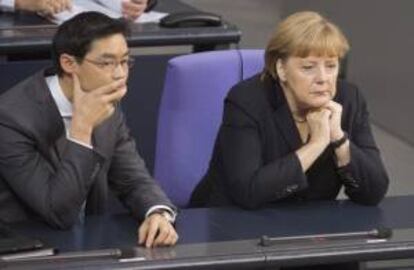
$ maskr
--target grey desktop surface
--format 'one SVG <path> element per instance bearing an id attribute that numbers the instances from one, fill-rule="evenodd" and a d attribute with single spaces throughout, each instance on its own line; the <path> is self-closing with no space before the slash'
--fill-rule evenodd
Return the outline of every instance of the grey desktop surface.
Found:
<path id="1" fill-rule="evenodd" d="M 240 42 L 241 33 L 236 26 L 226 22 L 222 26 L 212 27 L 203 27 L 175 28 L 169 29 L 160 27 L 157 23 L 135 24 L 131 24 L 131 34 L 128 38 L 128 42 L 131 47 L 148 46 L 192 45 L 195 47 L 195 51 L 206 49 L 213 49 L 217 46 L 224 46 Z M 22 12 L 15 13 L 0 13 L 0 54 L 3 55 L 25 53 L 44 53 L 48 51 L 50 47 L 52 37 L 56 31 L 57 26 L 34 14 Z M 194 8 L 177 0 L 160 0 L 156 8 L 157 11 L 168 12 L 192 11 Z"/>
<path id="2" fill-rule="evenodd" d="M 348 201 L 283 204 L 274 205 L 258 211 L 248 211 L 235 208 L 188 209 L 181 212 L 176 225 L 181 238 L 177 247 L 168 248 L 146 249 L 136 246 L 136 232 L 138 224 L 126 213 L 104 216 L 89 216 L 83 224 L 77 224 L 73 229 L 66 231 L 55 231 L 41 223 L 31 222 L 16 224 L 14 227 L 23 233 L 41 239 L 50 246 L 55 246 L 62 252 L 84 251 L 115 248 L 132 252 L 135 259 L 121 262 L 114 258 L 71 260 L 54 260 L 53 264 L 42 262 L 30 263 L 31 268 L 39 266 L 40 268 L 62 266 L 76 269 L 77 265 L 88 265 L 88 269 L 101 269 L 106 267 L 114 269 L 134 266 L 134 269 L 176 269 L 187 267 L 218 269 L 222 267 L 243 267 L 271 265 L 298 265 L 363 260 L 375 260 L 414 257 L 414 229 L 414 217 L 408 214 L 414 202 L 414 196 L 388 197 L 378 207 L 361 206 Z M 387 241 L 367 242 L 363 239 L 339 241 L 331 241 L 281 245 L 263 247 L 258 244 L 260 236 L 267 235 L 272 237 L 342 232 L 366 231 L 380 227 L 389 227 L 394 229 L 394 236 Z M 11 264 L 7 267 L 28 267 L 27 263 Z"/>

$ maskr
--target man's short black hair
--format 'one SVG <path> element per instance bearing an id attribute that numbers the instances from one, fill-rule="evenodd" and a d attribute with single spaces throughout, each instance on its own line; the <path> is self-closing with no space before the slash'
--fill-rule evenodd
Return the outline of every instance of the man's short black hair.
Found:
<path id="1" fill-rule="evenodd" d="M 52 46 L 52 61 L 57 71 L 58 75 L 62 75 L 63 71 L 60 65 L 59 59 L 61 54 L 65 53 L 73 56 L 82 61 L 85 56 L 89 51 L 93 41 L 110 36 L 114 34 L 123 34 L 125 37 L 128 33 L 128 27 L 126 21 L 122 19 L 113 19 L 101 13 L 95 12 L 85 12 L 75 16 L 61 25 L 54 36 Z"/>

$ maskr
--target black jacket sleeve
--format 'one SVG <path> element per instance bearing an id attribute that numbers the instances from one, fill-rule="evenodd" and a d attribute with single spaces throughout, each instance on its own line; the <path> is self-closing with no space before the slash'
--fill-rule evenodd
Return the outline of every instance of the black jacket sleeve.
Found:
<path id="1" fill-rule="evenodd" d="M 357 110 L 353 120 L 352 129 L 349 137 L 350 141 L 351 163 L 347 166 L 350 173 L 348 181 L 353 184 L 345 185 L 345 191 L 351 200 L 363 204 L 374 205 L 379 203 L 383 198 L 388 188 L 389 180 L 378 149 L 371 131 L 369 120 L 369 115 L 366 103 L 361 93 L 357 90 L 356 95 L 356 106 Z"/>
<path id="2" fill-rule="evenodd" d="M 2 123 L 0 126 L 0 170 L 2 178 L 7 182 L 11 189 L 24 203 L 28 207 L 40 216 L 49 224 L 54 227 L 63 229 L 71 227 L 78 219 L 80 210 L 87 196 L 88 191 L 93 183 L 93 175 L 96 167 L 99 163 L 103 162 L 103 158 L 97 153 L 90 149 L 68 140 L 64 137 L 60 139 L 66 140 L 61 161 L 58 166 L 53 166 L 51 162 L 45 158 L 39 149 L 34 139 L 27 133 L 15 129 Z"/>
<path id="3" fill-rule="evenodd" d="M 117 194 L 123 202 L 133 213 L 136 217 L 142 220 L 150 207 L 157 205 L 163 205 L 168 207 L 175 212 L 175 207 L 170 201 L 151 175 L 149 174 L 144 161 L 137 152 L 134 140 L 130 135 L 129 130 L 126 125 L 123 115 L 120 110 L 117 110 L 116 121 L 118 134 L 114 153 L 112 157 L 108 176 L 109 182 L 112 188 Z"/>
<path id="4" fill-rule="evenodd" d="M 246 208 L 256 208 L 265 203 L 286 197 L 291 194 L 286 193 L 287 187 L 304 188 L 307 186 L 306 175 L 303 173 L 300 162 L 294 151 L 290 153 L 265 164 L 263 157 L 263 144 L 261 143 L 259 123 L 238 105 L 228 101 L 225 104 L 222 128 L 219 137 L 219 143 L 222 150 L 222 158 L 226 176 L 223 180 L 225 183 L 225 189 L 229 191 L 232 198 L 236 203 Z"/>

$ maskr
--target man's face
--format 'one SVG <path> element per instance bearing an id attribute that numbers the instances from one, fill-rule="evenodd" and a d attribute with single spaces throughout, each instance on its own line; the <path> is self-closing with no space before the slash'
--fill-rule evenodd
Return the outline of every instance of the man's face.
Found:
<path id="1" fill-rule="evenodd" d="M 84 91 L 88 92 L 118 80 L 126 80 L 128 78 L 129 70 L 129 50 L 125 39 L 122 34 L 116 34 L 93 41 L 90 51 L 89 51 L 78 65 L 76 72 L 79 78 L 81 86 Z M 126 83 L 125 85 L 122 87 L 126 87 Z"/>

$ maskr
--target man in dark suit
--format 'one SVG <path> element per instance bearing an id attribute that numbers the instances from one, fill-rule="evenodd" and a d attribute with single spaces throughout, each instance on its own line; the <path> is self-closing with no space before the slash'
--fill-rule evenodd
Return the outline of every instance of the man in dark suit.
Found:
<path id="1" fill-rule="evenodd" d="M 91 12 L 78 15 L 60 26 L 53 40 L 53 50 L 54 70 L 44 70 L 30 77 L 6 92 L 0 98 L 0 220 L 7 222 L 38 218 L 57 228 L 68 228 L 86 215 L 104 213 L 108 208 L 109 188 L 115 193 L 137 218 L 143 221 L 139 229 L 139 242 L 149 247 L 154 246 L 175 244 L 178 237 L 172 225 L 176 212 L 175 208 L 147 171 L 144 162 L 138 154 L 118 104 L 127 91 L 128 69 L 132 64 L 125 38 L 126 26 L 124 21 L 112 19 L 99 13 Z"/>

